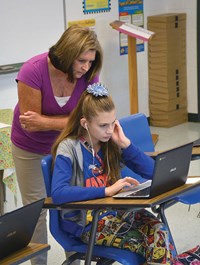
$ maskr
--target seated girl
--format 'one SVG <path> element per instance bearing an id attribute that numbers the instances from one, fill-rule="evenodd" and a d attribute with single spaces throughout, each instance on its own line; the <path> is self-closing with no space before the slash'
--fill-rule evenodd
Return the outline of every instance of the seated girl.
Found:
<path id="1" fill-rule="evenodd" d="M 125 187 L 138 184 L 138 180 L 127 176 L 121 179 L 120 172 L 123 163 L 136 173 L 147 179 L 151 179 L 154 167 L 154 160 L 145 154 L 126 137 L 116 117 L 116 110 L 112 99 L 109 95 L 107 89 L 100 82 L 89 86 L 83 94 L 77 106 L 69 118 L 68 124 L 59 136 L 52 149 L 52 153 L 54 158 L 54 167 L 52 183 L 52 196 L 54 203 L 60 204 L 68 202 L 96 199 L 111 196 L 119 192 Z M 168 232 L 164 225 L 151 213 L 144 209 L 131 209 L 133 210 L 104 211 L 99 218 L 95 244 L 121 248 L 136 252 L 144 256 L 146 260 L 146 264 L 172 264 L 173 256 L 173 248 L 168 237 Z M 62 210 L 60 216 L 62 229 L 80 238 L 83 242 L 88 243 L 90 234 L 92 218 L 92 212 L 84 210 Z"/>

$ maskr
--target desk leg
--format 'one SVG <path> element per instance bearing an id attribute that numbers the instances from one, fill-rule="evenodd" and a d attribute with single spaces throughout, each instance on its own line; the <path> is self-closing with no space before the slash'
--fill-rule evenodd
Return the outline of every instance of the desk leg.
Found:
<path id="1" fill-rule="evenodd" d="M 4 214 L 4 210 L 5 194 L 5 186 L 3 182 L 3 176 L 4 170 L 0 170 L 0 215 L 3 215 Z"/>
<path id="2" fill-rule="evenodd" d="M 92 224 L 91 232 L 87 250 L 86 255 L 85 265 L 91 265 L 92 257 L 93 248 L 95 243 L 96 232 L 97 228 L 98 220 L 99 215 L 102 210 L 101 209 L 94 211 L 94 212 Z"/>
<path id="3" fill-rule="evenodd" d="M 160 217 L 163 223 L 164 223 L 168 230 L 170 235 L 170 238 L 174 247 L 174 249 L 177 257 L 177 254 L 178 256 L 177 252 L 174 240 L 173 241 L 173 237 L 170 230 L 167 219 L 165 215 L 165 209 L 167 205 L 168 204 L 162 203 L 164 204 L 161 204 L 158 210 L 160 215 Z"/>

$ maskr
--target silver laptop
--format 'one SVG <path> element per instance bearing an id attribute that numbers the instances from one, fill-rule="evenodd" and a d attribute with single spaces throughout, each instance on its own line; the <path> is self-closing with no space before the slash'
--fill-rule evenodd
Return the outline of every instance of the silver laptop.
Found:
<path id="1" fill-rule="evenodd" d="M 188 173 L 191 159 L 192 155 L 192 151 L 193 143 L 187 143 L 187 144 L 174 148 L 158 154 L 155 158 L 155 163 L 152 181 L 147 181 L 131 188 L 130 188 L 113 196 L 113 198 L 119 198 L 117 199 L 128 198 L 151 198 L 161 194 L 178 187 L 186 183 Z"/>
<path id="2" fill-rule="evenodd" d="M 17 209 L 13 211 L 0 216 L 0 259 L 2 259 L 18 250 L 19 250 L 25 247 L 29 244 L 33 234 L 44 203 L 44 199 L 42 199 Z"/>

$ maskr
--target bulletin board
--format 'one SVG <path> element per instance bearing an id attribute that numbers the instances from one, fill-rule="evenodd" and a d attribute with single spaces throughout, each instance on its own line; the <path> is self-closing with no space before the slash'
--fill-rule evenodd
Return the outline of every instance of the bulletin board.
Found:
<path id="1" fill-rule="evenodd" d="M 110 0 L 84 0 L 83 3 L 83 10 L 84 14 L 98 13 L 103 12 L 109 12 L 111 8 L 111 5 Z"/>
<path id="2" fill-rule="evenodd" d="M 119 20 L 126 23 L 134 24 L 134 25 L 143 27 L 144 25 L 143 3 L 143 0 L 133 1 L 120 0 L 118 1 L 119 5 Z M 128 54 L 128 42 L 127 35 L 121 33 L 119 34 L 120 44 L 120 55 L 123 55 Z M 141 40 L 137 39 L 137 52 L 145 51 L 144 50 L 144 42 Z"/>

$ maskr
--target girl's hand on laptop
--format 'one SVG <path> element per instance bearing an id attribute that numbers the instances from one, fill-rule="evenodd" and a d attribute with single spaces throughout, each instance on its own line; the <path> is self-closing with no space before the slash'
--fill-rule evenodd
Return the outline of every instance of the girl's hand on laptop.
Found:
<path id="1" fill-rule="evenodd" d="M 110 186 L 105 188 L 105 195 L 106 197 L 115 195 L 117 193 L 122 190 L 122 189 L 126 187 L 136 186 L 140 183 L 137 180 L 131 177 L 126 177 L 122 179 L 120 179 L 114 183 L 114 184 Z"/>

